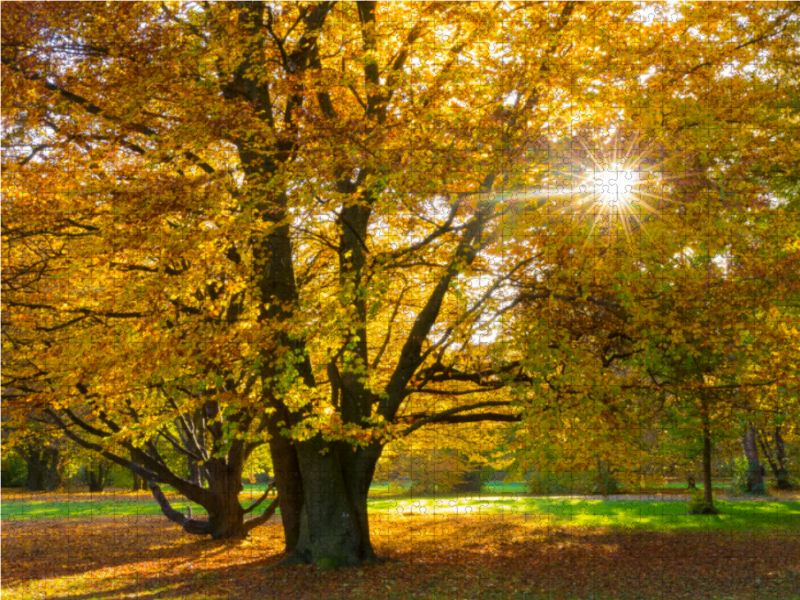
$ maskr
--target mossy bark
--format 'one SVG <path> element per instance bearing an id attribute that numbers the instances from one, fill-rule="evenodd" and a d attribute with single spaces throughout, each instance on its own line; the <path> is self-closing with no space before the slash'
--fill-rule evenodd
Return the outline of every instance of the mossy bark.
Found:
<path id="1" fill-rule="evenodd" d="M 293 551 L 280 565 L 304 564 L 314 564 L 325 570 L 359 566 L 371 562 L 381 562 L 371 545 L 367 508 L 368 492 L 376 464 L 382 449 L 380 445 L 375 444 L 365 448 L 353 449 L 346 444 L 325 442 L 319 435 L 310 440 L 296 443 L 305 494 L 300 519 L 299 539 Z"/>

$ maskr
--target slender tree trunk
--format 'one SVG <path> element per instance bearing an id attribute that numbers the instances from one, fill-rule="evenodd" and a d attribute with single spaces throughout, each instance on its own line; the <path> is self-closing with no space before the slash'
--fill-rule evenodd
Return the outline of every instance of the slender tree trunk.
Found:
<path id="1" fill-rule="evenodd" d="M 764 482 L 761 469 L 762 468 L 759 460 L 755 426 L 751 424 L 748 427 L 742 439 L 743 450 L 748 462 L 747 483 L 747 493 L 763 493 L 764 489 Z"/>
<path id="2" fill-rule="evenodd" d="M 47 462 L 46 487 L 47 491 L 50 492 L 55 491 L 63 485 L 63 472 L 61 462 L 61 454 L 59 448 L 45 448 L 44 455 L 48 457 Z"/>
<path id="3" fill-rule="evenodd" d="M 794 487 L 789 479 L 789 473 L 788 469 L 784 443 L 781 432 L 781 426 L 776 426 L 774 432 L 774 437 L 776 448 L 776 456 L 778 464 L 778 468 L 776 476 L 778 489 L 790 490 Z"/>
<path id="4" fill-rule="evenodd" d="M 714 507 L 713 500 L 712 477 L 712 442 L 711 438 L 709 409 L 707 400 L 703 399 L 701 403 L 702 428 L 703 442 L 703 471 L 704 493 L 704 507 L 700 514 L 718 514 L 719 511 Z"/>
<path id="5" fill-rule="evenodd" d="M 134 471 L 131 471 L 133 478 L 132 491 L 147 490 L 146 482 L 145 478 L 140 475 Z M 134 461 L 134 458 L 131 454 L 130 459 Z"/>
<path id="6" fill-rule="evenodd" d="M 774 452 L 762 430 L 758 432 L 757 438 L 766 459 L 776 479 L 776 488 L 782 490 L 790 490 L 794 488 L 789 480 L 789 476 L 785 454 L 784 444 L 781 433 L 781 426 L 776 426 L 774 430 L 773 437 L 775 444 L 775 450 Z"/>
<path id="7" fill-rule="evenodd" d="M 197 461 L 190 457 L 187 457 L 187 464 L 189 471 L 189 477 L 190 481 L 196 485 L 200 486 L 204 486 L 203 478 L 200 466 Z"/>

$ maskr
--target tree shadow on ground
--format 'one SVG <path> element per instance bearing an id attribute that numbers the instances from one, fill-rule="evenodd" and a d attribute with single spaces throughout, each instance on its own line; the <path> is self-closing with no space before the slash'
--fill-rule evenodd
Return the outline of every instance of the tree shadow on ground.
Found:
<path id="1" fill-rule="evenodd" d="M 800 537 L 797 529 L 767 533 L 703 531 L 662 533 L 603 528 L 585 528 L 556 522 L 498 515 L 465 517 L 456 515 L 401 517 L 377 514 L 372 520 L 373 541 L 379 554 L 400 560 L 396 563 L 326 573 L 313 567 L 269 568 L 282 558 L 282 531 L 278 520 L 256 530 L 254 537 L 234 544 L 190 537 L 161 517 L 121 519 L 26 521 L 4 523 L 2 540 L 4 589 L 12 598 L 44 589 L 53 600 L 77 600 L 131 598 L 162 600 L 183 598 L 326 599 L 336 597 L 359 599 L 441 598 L 566 599 L 640 598 L 651 599 L 714 597 L 776 599 L 800 595 Z"/>

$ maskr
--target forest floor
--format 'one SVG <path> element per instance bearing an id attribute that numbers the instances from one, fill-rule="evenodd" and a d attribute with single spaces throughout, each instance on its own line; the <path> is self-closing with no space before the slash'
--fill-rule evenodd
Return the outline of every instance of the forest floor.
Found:
<path id="1" fill-rule="evenodd" d="M 660 531 L 586 526 L 551 518 L 529 518 L 514 515 L 396 514 L 377 512 L 371 515 L 372 539 L 378 553 L 399 562 L 326 573 L 314 567 L 269 568 L 282 558 L 283 533 L 278 520 L 271 521 L 243 542 L 221 542 L 190 536 L 161 516 L 74 518 L 4 519 L 2 529 L 3 597 L 8 599 L 91 600 L 143 599 L 150 600 L 192 599 L 325 600 L 331 599 L 518 600 L 610 600 L 725 599 L 800 600 L 800 526 L 750 531 Z"/>

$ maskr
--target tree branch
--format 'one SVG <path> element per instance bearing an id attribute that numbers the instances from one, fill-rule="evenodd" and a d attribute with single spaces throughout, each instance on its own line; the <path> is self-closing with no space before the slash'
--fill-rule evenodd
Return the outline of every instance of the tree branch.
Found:
<path id="1" fill-rule="evenodd" d="M 187 533 L 199 535 L 211 534 L 209 521 L 195 520 L 185 515 L 172 507 L 160 488 L 155 481 L 151 480 L 150 485 L 151 491 L 163 514 L 170 520 L 182 526 Z"/>
<path id="2" fill-rule="evenodd" d="M 510 401 L 487 401 L 469 405 L 450 409 L 437 414 L 426 417 L 415 423 L 401 432 L 401 436 L 406 436 L 426 425 L 437 422 L 444 423 L 453 423 L 476 422 L 482 420 L 507 421 L 521 421 L 521 415 L 508 415 L 500 413 L 486 413 L 482 415 L 467 415 L 455 416 L 460 413 L 487 407 L 510 406 Z"/>
<path id="3" fill-rule="evenodd" d="M 244 510 L 244 513 L 247 514 L 251 512 L 256 508 L 266 499 L 268 495 L 275 487 L 275 483 L 270 484 L 260 498 L 254 502 L 251 506 Z"/>

